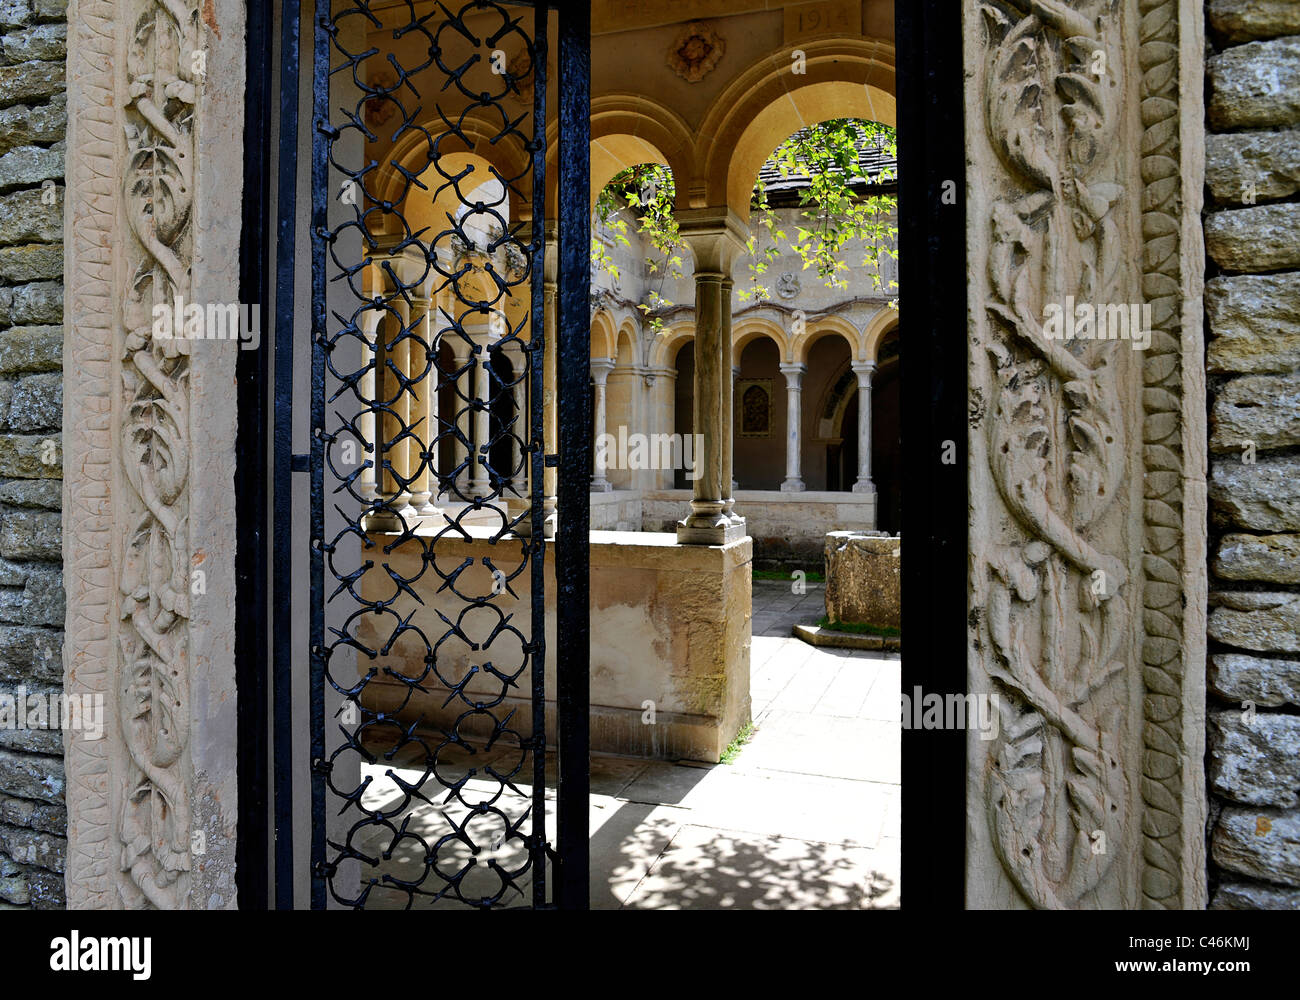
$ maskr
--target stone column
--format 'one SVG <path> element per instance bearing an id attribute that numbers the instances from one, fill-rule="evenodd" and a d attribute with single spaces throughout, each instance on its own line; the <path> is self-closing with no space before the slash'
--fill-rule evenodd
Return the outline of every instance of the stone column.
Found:
<path id="1" fill-rule="evenodd" d="M 655 379 L 657 398 L 653 405 L 658 429 L 662 433 L 670 435 L 677 433 L 675 422 L 676 382 L 678 375 L 676 368 L 665 367 L 652 370 L 651 377 Z M 657 468 L 653 470 L 653 489 L 670 490 L 674 488 L 675 471 L 670 462 L 665 468 Z"/>
<path id="2" fill-rule="evenodd" d="M 808 367 L 804 364 L 780 364 L 780 370 L 786 379 L 787 385 L 786 478 L 781 487 L 782 492 L 801 492 L 805 490 L 805 485 L 801 477 L 802 418 L 801 387 L 802 377 Z"/>
<path id="3" fill-rule="evenodd" d="M 856 493 L 874 494 L 877 490 L 871 478 L 872 436 L 872 376 L 877 367 L 874 361 L 852 362 L 852 369 L 857 374 L 859 394 L 858 441 L 858 478 L 851 490 Z"/>
<path id="4" fill-rule="evenodd" d="M 491 489 L 485 464 L 487 457 L 486 451 L 490 438 L 490 411 L 489 407 L 491 387 L 489 368 L 490 360 L 486 331 L 481 335 L 474 338 L 478 347 L 473 372 L 473 393 L 474 405 L 472 413 L 473 427 L 473 449 L 469 471 L 468 488 L 474 497 L 487 497 Z"/>
<path id="5" fill-rule="evenodd" d="M 450 488 L 457 494 L 467 493 L 471 471 L 465 464 L 468 454 L 467 442 L 470 438 L 471 405 L 465 401 L 473 397 L 471 390 L 473 371 L 468 365 L 471 355 L 471 346 L 457 334 L 452 340 L 454 356 L 456 396 L 451 417 L 455 430 L 453 445 L 453 468 L 455 472 Z M 458 501 L 464 497 L 457 496 Z"/>
<path id="6" fill-rule="evenodd" d="M 745 244 L 746 226 L 729 210 L 714 208 L 679 213 L 679 234 L 692 252 L 695 267 L 696 321 L 695 344 L 694 433 L 704 444 L 694 455 L 694 494 L 689 515 L 678 524 L 678 543 L 720 545 L 744 537 L 744 521 L 726 513 L 731 491 L 729 479 L 724 483 L 724 472 L 729 477 L 730 469 L 724 454 L 730 450 L 732 413 L 727 405 L 731 363 L 730 308 L 724 304 L 724 284 L 729 282 L 732 264 Z"/>
<path id="7" fill-rule="evenodd" d="M 528 487 L 528 467 L 524 460 L 524 454 L 521 442 L 527 437 L 529 426 L 529 417 L 527 401 L 526 354 L 520 345 L 516 345 L 509 353 L 513 369 L 515 381 L 512 391 L 514 410 L 514 420 L 511 428 L 512 438 L 512 468 L 510 479 L 513 489 L 521 494 L 526 494 Z"/>
<path id="8" fill-rule="evenodd" d="M 595 451 L 595 462 L 594 473 L 590 488 L 592 492 L 607 492 L 612 490 L 612 485 L 605 476 L 605 467 L 608 455 L 602 455 L 600 440 L 606 433 L 606 379 L 615 366 L 615 360 L 611 358 L 597 358 L 592 360 L 590 365 L 594 391 L 594 414 L 593 447 Z"/>
<path id="9" fill-rule="evenodd" d="M 358 487 L 360 494 L 368 501 L 373 502 L 379 492 L 376 474 L 378 454 L 375 417 L 372 410 L 367 409 L 361 416 L 359 421 L 362 443 L 370 451 L 363 450 L 357 461 L 369 461 L 370 465 L 362 472 Z M 360 391 L 365 400 L 375 399 L 374 353 L 378 329 L 383 314 L 381 310 L 376 309 L 363 313 L 360 323 L 366 346 L 362 348 L 363 373 L 360 382 Z"/>
<path id="10" fill-rule="evenodd" d="M 724 513 L 731 523 L 743 525 L 743 519 L 734 513 L 734 386 L 740 370 L 734 363 L 734 351 L 732 335 L 732 300 L 734 284 L 729 272 L 722 282 L 721 291 L 722 324 L 721 331 L 724 371 L 731 375 L 722 379 L 723 397 L 721 403 L 722 419 L 720 429 L 722 440 L 722 474 Z"/>
<path id="11" fill-rule="evenodd" d="M 436 352 L 431 313 L 433 307 L 426 284 L 413 300 L 412 326 L 417 338 L 410 340 L 408 377 L 414 378 L 411 419 L 416 439 L 409 442 L 409 464 L 415 475 L 411 488 L 411 505 L 418 516 L 430 516 L 437 512 L 432 502 L 436 481 L 433 475 L 437 412 L 437 374 L 434 362 Z M 426 451 L 430 457 L 422 457 Z"/>
<path id="12" fill-rule="evenodd" d="M 378 473 L 378 498 L 385 506 L 368 517 L 366 526 L 369 531 L 396 532 L 403 530 L 405 517 L 412 513 L 409 493 L 402 481 L 410 476 L 408 439 L 398 440 L 409 423 L 411 395 L 404 391 L 397 373 L 409 371 L 409 339 L 401 336 L 410 323 L 410 311 L 405 299 L 392 293 L 391 287 L 385 294 L 389 296 L 380 326 L 375 381 L 375 401 L 387 407 L 377 420 L 378 428 L 375 450 Z"/>
<path id="13" fill-rule="evenodd" d="M 732 442 L 726 453 L 727 459 L 724 468 L 724 481 L 730 484 L 728 515 L 734 519 L 734 495 L 738 487 L 734 475 L 734 428 L 736 407 L 735 402 L 735 385 L 741 373 L 740 365 L 733 365 L 729 396 L 728 409 L 732 416 L 731 424 L 732 430 Z"/>
<path id="14" fill-rule="evenodd" d="M 543 294 L 543 331 L 544 348 L 541 355 L 531 354 L 532 363 L 542 365 L 542 447 L 544 456 L 558 453 L 558 416 L 556 407 L 557 377 L 557 253 L 556 224 L 552 221 L 545 224 L 542 264 Z M 543 529 L 545 538 L 553 538 L 556 530 L 558 481 L 557 469 L 544 465 L 542 487 L 544 520 Z M 532 531 L 531 519 L 526 517 L 519 521 L 515 531 L 526 538 Z M 531 501 L 526 497 L 515 501 L 511 509 L 512 516 L 518 517 Z M 531 224 L 521 231 L 521 239 L 531 239 Z M 526 416 L 525 422 L 531 443 L 531 427 Z M 530 340 L 535 337 L 536 331 L 529 327 Z M 531 455 L 529 472 L 531 476 Z"/>

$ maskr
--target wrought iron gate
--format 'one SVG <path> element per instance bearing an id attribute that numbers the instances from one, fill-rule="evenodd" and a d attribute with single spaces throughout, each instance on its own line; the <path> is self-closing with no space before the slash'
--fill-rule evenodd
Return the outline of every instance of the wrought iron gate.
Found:
<path id="1" fill-rule="evenodd" d="M 311 150 L 311 454 L 290 455 L 288 413 L 277 413 L 277 466 L 310 473 L 311 907 L 585 907 L 587 898 L 588 690 L 587 463 L 558 457 L 590 454 L 586 369 L 589 352 L 589 28 L 585 5 L 435 0 L 336 0 L 300 23 L 296 3 L 286 2 L 283 29 L 277 378 L 289 379 L 294 253 L 283 245 L 295 199 L 284 136 L 297 136 L 298 29 L 313 38 Z M 277 770 L 277 902 L 292 897 L 291 774 Z M 287 622 L 277 622 L 277 757 L 291 740 L 283 692 L 294 690 Z M 558 28 L 558 113 L 548 118 L 548 34 Z M 558 226 L 547 227 L 547 168 L 558 165 Z M 547 607 L 557 640 L 548 679 Z"/>

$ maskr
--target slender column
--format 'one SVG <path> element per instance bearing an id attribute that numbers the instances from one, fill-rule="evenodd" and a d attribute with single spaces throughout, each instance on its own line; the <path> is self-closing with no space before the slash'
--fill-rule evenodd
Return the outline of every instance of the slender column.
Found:
<path id="1" fill-rule="evenodd" d="M 528 433 L 529 421 L 527 406 L 527 384 L 525 378 L 525 356 L 522 349 L 517 346 L 509 352 L 515 383 L 512 389 L 512 398 L 514 409 L 514 418 L 511 428 L 512 439 L 510 484 L 516 492 L 523 494 L 527 493 L 528 469 L 523 457 L 522 441 Z"/>
<path id="2" fill-rule="evenodd" d="M 732 310 L 733 280 L 729 275 L 721 282 L 721 340 L 723 355 L 723 369 L 720 432 L 722 452 L 722 479 L 724 506 L 724 514 L 732 524 L 744 524 L 743 519 L 735 514 L 734 449 L 734 385 L 740 369 L 734 365 L 734 348 L 732 334 Z"/>
<path id="3" fill-rule="evenodd" d="M 801 477 L 802 420 L 801 385 L 802 377 L 808 368 L 805 364 L 780 364 L 780 370 L 786 379 L 787 387 L 786 479 L 781 486 L 782 492 L 801 492 L 806 489 Z"/>
<path id="4" fill-rule="evenodd" d="M 359 493 L 368 501 L 373 502 L 378 494 L 376 471 L 379 452 L 376 434 L 376 423 L 373 410 L 368 407 L 360 416 L 359 424 L 363 445 L 371 449 L 358 457 L 359 462 L 370 461 L 370 466 L 363 471 L 359 481 Z M 365 342 L 362 351 L 362 374 L 360 382 L 360 391 L 364 400 L 373 401 L 375 396 L 374 355 L 377 333 L 383 313 L 377 309 L 363 312 L 360 323 Z"/>
<path id="5" fill-rule="evenodd" d="M 675 368 L 663 368 L 655 371 L 656 385 L 659 389 L 659 399 L 657 407 L 661 432 L 671 435 L 678 432 L 675 424 L 676 382 L 679 374 Z M 675 480 L 675 470 L 671 463 L 666 463 L 665 468 L 655 469 L 655 489 L 670 490 L 674 488 Z"/>
<path id="6" fill-rule="evenodd" d="M 409 424 L 409 394 L 403 390 L 397 373 L 409 371 L 409 338 L 398 339 L 411 322 L 406 299 L 394 294 L 388 300 L 388 308 L 380 327 L 380 340 L 377 346 L 380 362 L 377 366 L 375 400 L 386 407 L 378 420 L 379 430 L 376 446 L 376 460 L 379 467 L 379 497 L 387 509 L 371 514 L 368 525 L 369 530 L 388 532 L 403 530 L 405 517 L 410 513 L 410 495 L 400 480 L 409 477 L 408 439 L 397 440 Z"/>
<path id="7" fill-rule="evenodd" d="M 681 544 L 721 545 L 744 537 L 744 520 L 728 513 L 730 496 L 730 453 L 732 436 L 730 402 L 730 370 L 732 366 L 729 299 L 732 263 L 745 246 L 746 228 L 728 209 L 716 207 L 682 212 L 679 217 L 679 234 L 691 251 L 695 268 L 695 344 L 694 433 L 704 444 L 694 456 L 693 493 L 690 515 L 679 523 L 677 538 Z"/>
<path id="8" fill-rule="evenodd" d="M 439 305 L 443 293 L 438 293 L 431 300 L 430 352 L 427 382 L 427 431 L 424 437 L 430 455 L 428 469 L 431 513 L 436 515 L 441 513 L 438 503 L 442 490 L 441 472 L 442 468 L 440 441 L 442 430 L 440 403 L 442 377 L 438 363 L 441 348 L 442 324 Z"/>
<path id="9" fill-rule="evenodd" d="M 410 341 L 408 377 L 415 379 L 412 385 L 411 422 L 415 427 L 416 440 L 409 441 L 409 462 L 415 477 L 411 487 L 411 504 L 417 515 L 426 516 L 436 514 L 436 508 L 432 505 L 431 474 L 433 442 L 436 437 L 436 369 L 433 364 L 436 353 L 431 318 L 432 305 L 426 287 L 421 288 L 413 303 L 412 314 L 413 329 L 418 338 Z M 421 458 L 421 452 L 430 452 L 430 459 Z"/>
<path id="10" fill-rule="evenodd" d="M 679 540 L 721 545 L 729 521 L 724 512 L 725 506 L 722 487 L 722 461 L 721 412 L 722 390 L 721 297 L 722 274 L 697 271 L 695 275 L 696 317 L 693 423 L 697 442 L 702 439 L 702 447 L 693 456 L 693 496 L 690 515 L 680 524 Z"/>
<path id="11" fill-rule="evenodd" d="M 468 493 L 468 484 L 471 474 L 470 470 L 464 467 L 468 454 L 467 442 L 470 436 L 470 404 L 464 400 L 473 397 L 470 388 L 474 369 L 466 367 L 471 357 L 470 346 L 457 334 L 453 339 L 456 395 L 451 418 L 456 430 L 453 445 L 453 469 L 460 470 L 455 473 L 453 486 L 456 493 L 463 494 Z"/>
<path id="12" fill-rule="evenodd" d="M 540 355 L 533 354 L 533 363 L 541 365 L 543 383 L 542 392 L 542 447 L 544 455 L 558 454 L 557 371 L 557 271 L 558 267 L 556 229 L 554 222 L 546 222 L 544 236 L 543 269 L 543 330 L 544 348 Z M 543 463 L 543 531 L 546 538 L 555 537 L 557 517 L 558 470 Z M 517 530 L 521 536 L 531 535 L 532 523 L 526 518 L 519 523 Z M 531 414 L 524 417 L 531 442 Z M 525 498 L 518 501 L 517 514 L 529 500 Z M 530 328 L 530 338 L 536 335 Z"/>
<path id="13" fill-rule="evenodd" d="M 490 399 L 489 354 L 486 336 L 476 338 L 480 352 L 475 356 L 474 379 L 474 396 L 475 404 L 473 430 L 473 452 L 471 459 L 469 486 L 472 495 L 476 497 L 488 497 L 491 488 L 485 463 L 487 457 L 486 451 L 490 438 Z"/>
<path id="14" fill-rule="evenodd" d="M 735 412 L 735 386 L 741 372 L 740 366 L 735 364 L 732 368 L 730 399 L 728 409 L 731 414 L 732 440 L 731 446 L 727 452 L 728 460 L 725 467 L 726 481 L 730 483 L 729 502 L 732 506 L 727 508 L 729 516 L 734 519 L 738 516 L 734 514 L 734 495 L 738 487 L 734 474 L 734 434 Z"/>
<path id="15" fill-rule="evenodd" d="M 872 376 L 877 367 L 874 361 L 853 362 L 852 367 L 858 378 L 859 399 L 858 432 L 858 452 L 859 468 L 857 481 L 852 488 L 852 492 L 872 494 L 876 493 L 876 488 L 871 476 L 872 440 Z"/>
<path id="16" fill-rule="evenodd" d="M 609 456 L 601 453 L 600 440 L 606 433 L 606 399 L 607 377 L 615 366 L 615 360 L 611 358 L 596 358 L 591 361 L 590 367 L 594 390 L 594 413 L 593 446 L 595 450 L 595 460 L 594 475 L 590 487 L 592 492 L 607 492 L 612 490 L 612 485 L 605 476 L 606 462 Z"/>

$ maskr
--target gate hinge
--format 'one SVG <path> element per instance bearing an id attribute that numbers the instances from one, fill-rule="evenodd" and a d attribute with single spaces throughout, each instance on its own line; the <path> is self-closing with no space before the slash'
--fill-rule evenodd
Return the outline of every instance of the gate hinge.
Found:
<path id="1" fill-rule="evenodd" d="M 544 456 L 544 463 L 546 468 L 556 468 L 559 464 L 559 454 L 548 454 Z"/>
<path id="2" fill-rule="evenodd" d="M 310 471 L 310 455 L 306 454 L 293 454 L 291 457 L 291 463 L 290 467 L 292 472 L 306 472 Z"/>

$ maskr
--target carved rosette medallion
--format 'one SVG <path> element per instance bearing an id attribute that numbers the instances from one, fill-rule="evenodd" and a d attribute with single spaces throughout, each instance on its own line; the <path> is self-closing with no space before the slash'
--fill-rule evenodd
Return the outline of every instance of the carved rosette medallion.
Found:
<path id="1" fill-rule="evenodd" d="M 667 65 L 689 83 L 698 83 L 714 69 L 725 53 L 725 42 L 710 24 L 698 21 L 687 24 L 676 37 L 667 54 Z"/>

